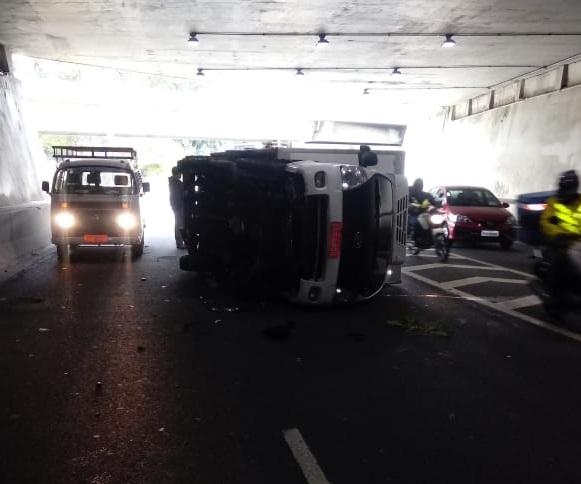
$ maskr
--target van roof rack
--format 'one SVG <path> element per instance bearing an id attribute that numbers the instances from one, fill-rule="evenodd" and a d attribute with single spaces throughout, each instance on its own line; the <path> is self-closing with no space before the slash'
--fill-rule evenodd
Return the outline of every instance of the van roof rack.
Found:
<path id="1" fill-rule="evenodd" d="M 127 147 L 92 147 L 70 146 L 53 146 L 53 157 L 57 159 L 109 159 L 130 160 L 134 160 L 138 157 L 135 149 Z"/>

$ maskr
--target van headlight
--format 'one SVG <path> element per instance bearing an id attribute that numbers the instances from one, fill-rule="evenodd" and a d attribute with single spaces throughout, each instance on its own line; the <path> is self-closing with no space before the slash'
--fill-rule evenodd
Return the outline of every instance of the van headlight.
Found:
<path id="1" fill-rule="evenodd" d="M 126 230 L 129 230 L 134 228 L 137 224 L 137 220 L 135 216 L 133 214 L 129 213 L 123 213 L 119 215 L 118 216 L 116 220 L 118 225 L 122 228 Z"/>
<path id="2" fill-rule="evenodd" d="M 73 215 L 69 212 L 61 212 L 56 214 L 54 219 L 56 224 L 57 225 L 61 228 L 63 229 L 67 229 L 71 228 L 74 224 L 75 223 L 75 219 Z"/>
<path id="3" fill-rule="evenodd" d="M 363 168 L 358 166 L 352 165 L 346 165 L 341 167 L 341 171 L 342 185 L 343 190 L 350 190 L 355 188 L 365 183 L 368 179 L 367 171 Z"/>

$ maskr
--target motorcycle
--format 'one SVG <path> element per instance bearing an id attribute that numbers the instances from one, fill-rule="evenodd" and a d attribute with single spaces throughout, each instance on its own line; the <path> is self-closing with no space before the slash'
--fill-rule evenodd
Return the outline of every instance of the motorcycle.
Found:
<path id="1" fill-rule="evenodd" d="M 444 263 L 449 258 L 451 242 L 449 238 L 448 229 L 445 220 L 445 216 L 434 207 L 422 212 L 418 215 L 415 227 L 410 227 L 410 240 L 408 240 L 408 248 L 413 255 L 417 255 L 423 250 L 434 248 L 439 261 Z"/>
<path id="2" fill-rule="evenodd" d="M 551 267 L 551 262 L 546 250 L 535 251 L 533 255 L 535 258 L 533 265 L 533 274 L 537 277 L 529 283 L 529 286 L 536 295 L 540 298 L 547 313 L 552 317 L 559 320 L 564 314 L 568 312 L 581 310 L 581 273 L 580 259 L 581 255 L 581 244 L 577 243 L 569 251 L 569 256 L 571 263 L 571 273 L 564 276 L 573 279 L 565 286 L 570 289 L 563 296 L 562 300 L 557 303 L 553 298 L 549 286 L 549 275 Z"/>

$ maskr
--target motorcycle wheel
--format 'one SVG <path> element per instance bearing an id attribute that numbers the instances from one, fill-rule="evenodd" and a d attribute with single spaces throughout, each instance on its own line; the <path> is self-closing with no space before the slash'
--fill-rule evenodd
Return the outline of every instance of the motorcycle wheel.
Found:
<path id="1" fill-rule="evenodd" d="M 450 249 L 447 239 L 442 235 L 436 236 L 435 245 L 435 251 L 439 261 L 441 262 L 445 262 L 448 260 Z"/>

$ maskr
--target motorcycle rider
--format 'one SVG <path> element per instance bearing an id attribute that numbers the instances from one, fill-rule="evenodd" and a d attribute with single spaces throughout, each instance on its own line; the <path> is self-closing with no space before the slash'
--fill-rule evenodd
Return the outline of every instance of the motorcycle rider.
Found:
<path id="1" fill-rule="evenodd" d="M 556 316 L 566 305 L 566 296 L 568 291 L 576 282 L 580 278 L 573 267 L 569 252 L 572 245 L 576 242 L 581 240 L 581 196 L 578 192 L 579 186 L 579 179 L 576 170 L 569 170 L 564 172 L 559 176 L 557 194 L 548 199 L 546 208 L 540 217 L 540 227 L 546 241 L 547 255 L 550 263 L 547 278 L 547 286 L 549 299 L 544 302 L 548 312 Z"/>
<path id="2" fill-rule="evenodd" d="M 436 202 L 432 195 L 423 190 L 424 184 L 422 178 L 417 178 L 409 189 L 408 230 L 408 234 L 414 241 L 417 246 L 417 241 L 415 240 L 416 234 L 423 234 L 425 231 L 418 221 L 418 216 L 427 210 L 430 205 L 435 205 Z"/>

